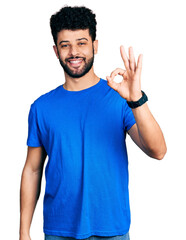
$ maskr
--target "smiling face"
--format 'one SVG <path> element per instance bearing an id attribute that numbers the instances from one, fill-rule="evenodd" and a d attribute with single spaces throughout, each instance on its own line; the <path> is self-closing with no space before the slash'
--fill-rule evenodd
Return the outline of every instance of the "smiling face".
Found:
<path id="1" fill-rule="evenodd" d="M 58 33 L 57 46 L 58 47 L 54 46 L 54 50 L 60 62 L 60 63 L 64 70 L 66 74 L 73 78 L 79 78 L 83 76 L 90 71 L 93 65 L 94 58 L 94 54 L 98 53 L 97 52 L 97 47 L 98 43 L 96 39 L 93 43 L 91 37 L 89 34 L 89 30 L 87 29 L 85 30 L 63 30 Z"/>

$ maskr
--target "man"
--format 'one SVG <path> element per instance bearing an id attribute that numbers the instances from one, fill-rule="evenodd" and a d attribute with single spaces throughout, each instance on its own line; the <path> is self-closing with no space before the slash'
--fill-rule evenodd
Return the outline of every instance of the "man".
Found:
<path id="1" fill-rule="evenodd" d="M 30 240 L 29 231 L 35 207 L 40 194 L 43 165 L 48 154 L 48 160 L 45 172 L 46 176 L 46 185 L 43 210 L 44 218 L 44 231 L 46 240 L 74 238 L 78 239 L 108 237 L 119 238 L 123 240 L 129 239 L 130 215 L 128 184 L 128 161 L 125 140 L 127 132 L 134 142 L 149 156 L 156 159 L 162 159 L 166 152 L 166 146 L 162 131 L 149 110 L 145 93 L 141 91 L 141 81 L 142 55 L 140 55 L 136 66 L 132 46 L 129 50 L 129 59 L 126 54 L 123 45 L 120 49 L 121 54 L 126 70 L 118 68 L 107 77 L 107 81 L 95 75 L 93 67 L 94 57 L 98 49 L 98 42 L 96 38 L 96 21 L 95 16 L 90 9 L 83 7 L 65 7 L 51 17 L 50 24 L 55 44 L 54 51 L 64 71 L 65 77 L 65 83 L 35 100 L 30 109 L 29 116 L 29 129 L 27 142 L 28 150 L 26 162 L 22 173 L 21 190 L 20 240 Z M 118 74 L 124 77 L 121 83 L 114 82 L 114 77 Z"/>

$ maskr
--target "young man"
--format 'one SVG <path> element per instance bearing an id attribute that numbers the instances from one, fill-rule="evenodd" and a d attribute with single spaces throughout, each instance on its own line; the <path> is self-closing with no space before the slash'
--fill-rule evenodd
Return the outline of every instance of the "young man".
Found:
<path id="1" fill-rule="evenodd" d="M 70 237 L 78 239 L 108 237 L 118 238 L 129 239 L 130 215 L 128 184 L 128 161 L 125 140 L 127 132 L 133 140 L 148 156 L 159 160 L 163 158 L 166 152 L 166 144 L 161 129 L 153 117 L 147 105 L 147 97 L 141 90 L 140 81 L 141 83 L 142 55 L 140 55 L 136 65 L 132 48 L 129 48 L 129 60 L 122 45 L 120 49 L 126 70 L 117 69 L 105 80 L 96 75 L 93 68 L 94 56 L 98 49 L 98 42 L 96 38 L 96 19 L 91 10 L 84 7 L 65 7 L 51 17 L 50 25 L 55 44 L 54 51 L 65 73 L 65 83 L 35 100 L 30 109 L 29 116 L 29 129 L 27 142 L 28 150 L 26 162 L 22 173 L 21 192 L 20 240 L 30 240 L 29 231 L 35 207 L 40 194 L 41 182 L 44 162 L 48 154 L 48 160 L 45 172 L 46 176 L 46 186 L 44 200 L 44 227 L 45 239 L 66 239 Z M 122 75 L 123 79 L 121 83 L 114 82 L 114 78 L 117 74 Z"/>

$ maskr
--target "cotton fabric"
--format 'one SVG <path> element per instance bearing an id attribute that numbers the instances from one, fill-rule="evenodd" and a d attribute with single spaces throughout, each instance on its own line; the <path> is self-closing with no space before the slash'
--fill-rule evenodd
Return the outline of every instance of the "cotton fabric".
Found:
<path id="1" fill-rule="evenodd" d="M 47 93 L 42 95 L 31 104 L 28 120 L 28 132 L 27 145 L 31 147 L 42 147 L 46 150 L 48 157 L 48 161 L 45 170 L 46 185 L 43 206 L 43 230 L 45 234 L 50 235 L 69 237 L 80 239 L 87 238 L 93 235 L 102 236 L 113 236 L 126 234 L 129 230 L 130 224 L 130 213 L 128 183 L 128 159 L 125 139 L 126 133 L 135 123 L 135 119 L 131 110 L 128 106 L 126 100 L 121 97 L 115 90 L 108 86 L 107 81 L 101 78 L 98 83 L 88 88 L 78 91 L 71 91 L 67 90 L 61 85 Z"/>

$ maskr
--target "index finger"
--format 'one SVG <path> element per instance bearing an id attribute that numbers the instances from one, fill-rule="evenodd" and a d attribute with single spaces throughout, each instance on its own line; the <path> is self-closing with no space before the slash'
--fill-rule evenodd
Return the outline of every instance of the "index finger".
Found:
<path id="1" fill-rule="evenodd" d="M 126 70 L 130 70 L 129 67 L 129 60 L 128 60 L 126 52 L 125 53 L 124 47 L 122 44 L 120 47 L 121 58 L 122 57 Z"/>
<path id="2" fill-rule="evenodd" d="M 110 76 L 112 79 L 119 74 L 119 75 L 123 76 L 126 71 L 127 70 L 124 70 L 120 68 L 117 68 L 113 71 L 112 72 Z"/>

